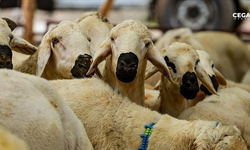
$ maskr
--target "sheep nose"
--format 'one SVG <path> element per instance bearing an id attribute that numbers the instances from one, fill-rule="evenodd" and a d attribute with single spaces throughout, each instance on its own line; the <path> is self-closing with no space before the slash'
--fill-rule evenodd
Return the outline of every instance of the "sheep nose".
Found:
<path id="1" fill-rule="evenodd" d="M 130 53 L 123 53 L 119 56 L 117 65 L 116 70 L 116 75 L 119 80 L 126 83 L 131 82 L 132 82 L 135 77 L 136 77 L 138 65 L 138 58 L 134 53 L 128 52 Z"/>
<path id="2" fill-rule="evenodd" d="M 197 77 L 194 72 L 190 73 L 192 72 L 186 72 L 183 77 L 182 80 L 182 84 L 186 86 L 187 87 L 195 86 L 199 84 L 198 83 Z"/>
<path id="3" fill-rule="evenodd" d="M 199 90 L 199 87 L 197 77 L 194 72 L 186 72 L 183 76 L 182 80 L 182 84 L 180 88 L 180 92 L 183 96 L 184 98 L 189 99 L 194 99 L 196 96 Z"/>
<path id="4" fill-rule="evenodd" d="M 10 46 L 4 45 L 0 45 L 0 68 L 2 68 L 13 69 L 12 58 L 12 52 L 10 48 L 8 47 Z"/>
<path id="5" fill-rule="evenodd" d="M 88 75 L 86 75 L 87 72 L 90 67 L 90 66 L 92 62 L 92 56 L 88 55 L 89 54 L 85 54 L 83 55 L 79 55 L 76 61 L 75 60 L 75 64 L 74 66 L 71 70 L 72 76 L 76 78 L 82 78 L 86 77 L 88 78 L 93 76 L 94 75 L 94 71 L 92 74 Z"/>

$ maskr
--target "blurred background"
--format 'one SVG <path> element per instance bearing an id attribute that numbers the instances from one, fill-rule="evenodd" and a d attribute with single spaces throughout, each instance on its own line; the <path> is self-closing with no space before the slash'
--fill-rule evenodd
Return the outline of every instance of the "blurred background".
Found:
<path id="1" fill-rule="evenodd" d="M 141 21 L 147 25 L 152 30 L 155 40 L 161 36 L 166 31 L 173 28 L 183 27 L 187 27 L 191 28 L 195 31 L 206 30 L 217 30 L 231 32 L 235 32 L 242 39 L 247 42 L 249 41 L 250 27 L 250 20 L 246 19 L 236 19 L 232 17 L 232 13 L 248 12 L 250 7 L 250 0 L 4 0 L 0 0 L 0 17 L 6 17 L 11 19 L 16 22 L 18 26 L 13 33 L 18 36 L 23 37 L 30 42 L 36 45 L 39 44 L 44 34 L 49 28 L 63 20 L 68 19 L 72 20 L 78 18 L 84 12 L 93 10 L 96 11 L 101 11 L 102 7 L 109 1 L 110 3 L 110 9 L 107 14 L 108 19 L 114 24 L 116 24 L 125 19 L 136 19 Z"/>

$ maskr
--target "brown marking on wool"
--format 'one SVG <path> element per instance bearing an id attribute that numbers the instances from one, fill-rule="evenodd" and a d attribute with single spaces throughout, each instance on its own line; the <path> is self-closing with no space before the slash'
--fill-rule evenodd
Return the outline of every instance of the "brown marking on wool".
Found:
<path id="1" fill-rule="evenodd" d="M 52 101 L 50 101 L 51 105 L 56 108 L 59 107 Z"/>

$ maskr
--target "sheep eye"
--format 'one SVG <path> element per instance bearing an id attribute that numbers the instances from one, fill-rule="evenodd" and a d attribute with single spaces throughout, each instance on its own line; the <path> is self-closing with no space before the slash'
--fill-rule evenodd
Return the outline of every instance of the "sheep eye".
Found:
<path id="1" fill-rule="evenodd" d="M 113 37 L 109 38 L 112 40 L 110 41 L 114 41 L 114 38 Z"/>
<path id="2" fill-rule="evenodd" d="M 214 64 L 213 63 L 211 67 L 214 68 Z"/>
<path id="3" fill-rule="evenodd" d="M 91 42 L 91 39 L 89 38 L 86 39 L 90 42 Z"/>
<path id="4" fill-rule="evenodd" d="M 54 48 L 56 46 L 54 45 L 60 41 L 56 38 L 52 38 L 52 44 Z"/>
<path id="5" fill-rule="evenodd" d="M 145 46 L 147 49 L 150 45 L 150 42 L 149 42 L 145 44 Z"/>
<path id="6" fill-rule="evenodd" d="M 199 65 L 198 64 L 200 60 L 197 60 L 195 63 L 195 65 Z"/>
<path id="7" fill-rule="evenodd" d="M 174 37 L 176 40 L 180 39 L 180 36 L 178 35 Z"/>

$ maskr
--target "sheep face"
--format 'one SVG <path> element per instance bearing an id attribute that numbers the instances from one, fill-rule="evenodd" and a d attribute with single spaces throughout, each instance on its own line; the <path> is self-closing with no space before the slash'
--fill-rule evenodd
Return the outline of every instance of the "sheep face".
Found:
<path id="1" fill-rule="evenodd" d="M 214 91 L 211 81 L 208 76 L 207 74 L 200 65 L 200 59 L 198 54 L 194 48 L 187 44 L 183 43 L 176 42 L 172 44 L 171 44 L 168 49 L 162 49 L 161 51 L 167 64 L 170 69 L 171 74 L 177 86 L 179 87 L 180 93 L 184 98 L 189 99 L 194 99 L 199 91 L 199 87 L 197 77 L 211 90 Z"/>
<path id="2" fill-rule="evenodd" d="M 226 85 L 226 81 L 222 74 L 214 67 L 214 65 L 213 61 L 208 53 L 204 51 L 198 50 L 197 49 L 197 53 L 198 53 L 200 58 L 200 62 L 201 66 L 202 66 L 209 76 L 213 84 L 214 89 L 217 91 L 219 84 L 224 85 Z M 208 95 L 212 95 L 211 94 L 203 84 L 201 84 L 200 87 L 201 91 L 202 91 Z"/>
<path id="3" fill-rule="evenodd" d="M 10 46 L 11 41 L 13 38 L 12 31 L 16 26 L 16 24 L 11 20 L 4 18 L 6 19 L 0 19 L 0 30 L 1 34 L 0 35 L 0 68 L 4 68 L 11 69 L 13 68 L 12 59 L 12 52 Z"/>
<path id="4" fill-rule="evenodd" d="M 115 73 L 118 80 L 126 83 L 131 82 L 138 76 L 139 72 L 146 68 L 146 60 L 151 61 L 154 65 L 158 67 L 160 71 L 172 81 L 169 71 L 163 59 L 158 51 L 155 47 L 151 39 L 151 34 L 147 27 L 138 21 L 132 20 L 127 20 L 122 22 L 113 28 L 112 29 L 110 35 L 102 44 L 95 54 L 93 63 L 90 68 L 89 73 L 91 73 L 97 66 L 101 62 L 106 58 L 111 55 L 111 70 Z"/>
<path id="5" fill-rule="evenodd" d="M 87 30 L 84 35 L 84 29 L 80 29 L 79 25 L 71 21 L 62 21 L 61 23 L 47 32 L 42 41 L 40 47 L 38 54 L 38 66 L 37 75 L 39 76 L 42 74 L 43 70 L 47 64 L 51 64 L 46 67 L 54 67 L 50 69 L 55 70 L 56 74 L 60 75 L 62 79 L 63 78 L 69 79 L 70 78 L 79 78 L 90 77 L 94 74 L 87 76 L 86 73 L 88 70 L 92 61 L 92 57 L 90 51 L 90 41 L 88 37 Z"/>
<path id="6" fill-rule="evenodd" d="M 13 21 L 7 18 L 3 18 L 1 19 L 0 20 L 0 62 L 0 68 L 4 68 L 11 69 L 13 68 L 12 59 L 12 50 L 25 54 L 30 55 L 35 53 L 37 49 L 37 48 L 25 40 L 21 38 L 17 37 L 12 34 L 12 32 L 16 27 L 16 23 Z"/>

